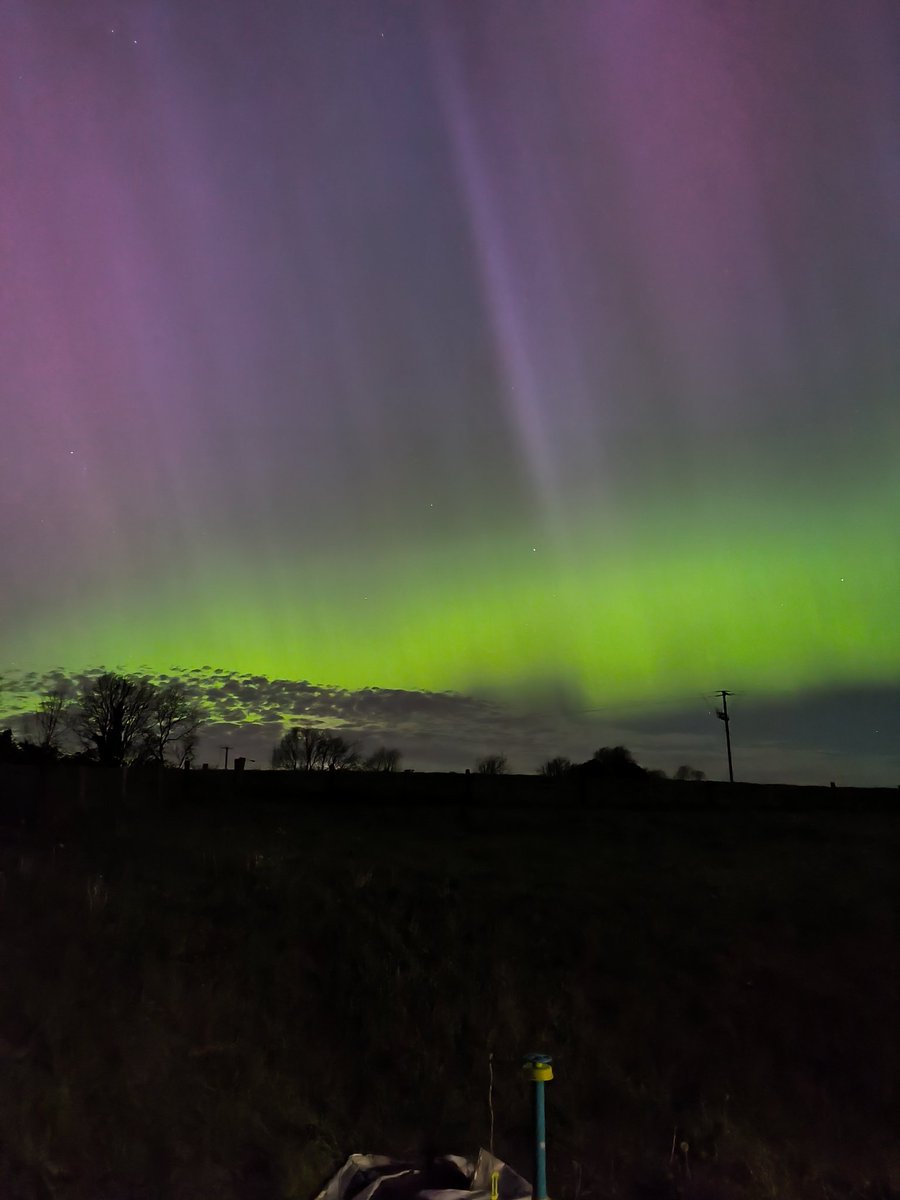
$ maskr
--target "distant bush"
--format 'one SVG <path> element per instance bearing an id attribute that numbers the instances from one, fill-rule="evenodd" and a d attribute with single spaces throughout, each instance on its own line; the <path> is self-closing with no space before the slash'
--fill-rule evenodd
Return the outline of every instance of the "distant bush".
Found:
<path id="1" fill-rule="evenodd" d="M 706 774 L 701 770 L 692 767 L 688 765 L 682 765 L 677 768 L 673 778 L 678 781 L 706 781 Z"/>
<path id="2" fill-rule="evenodd" d="M 612 747 L 602 747 L 595 752 L 591 759 L 572 768 L 576 771 L 594 777 L 622 780 L 644 778 L 647 774 L 646 770 L 637 763 L 631 753 L 626 747 L 620 745 Z"/>

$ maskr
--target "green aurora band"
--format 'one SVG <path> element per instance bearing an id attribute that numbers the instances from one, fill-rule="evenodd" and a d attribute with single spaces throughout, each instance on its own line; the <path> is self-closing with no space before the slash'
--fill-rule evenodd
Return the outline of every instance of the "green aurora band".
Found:
<path id="1" fill-rule="evenodd" d="M 514 698 L 562 687 L 585 702 L 657 705 L 718 686 L 740 686 L 777 694 L 840 683 L 888 681 L 900 670 L 900 634 L 894 600 L 900 590 L 900 558 L 893 515 L 900 510 L 900 487 L 881 484 L 827 501 L 787 504 L 772 494 L 718 500 L 713 490 L 690 512 L 659 507 L 598 534 L 599 517 L 570 528 L 567 547 L 530 543 L 515 529 L 486 531 L 481 538 L 398 549 L 392 556 L 325 556 L 260 572 L 235 569 L 225 555 L 159 581 L 97 596 L 49 629 L 38 622 L 19 643 L 21 665 L 42 670 L 67 662 L 159 671 L 208 663 L 276 678 L 295 678 L 352 689 L 373 686 L 433 690 L 487 690 Z"/>

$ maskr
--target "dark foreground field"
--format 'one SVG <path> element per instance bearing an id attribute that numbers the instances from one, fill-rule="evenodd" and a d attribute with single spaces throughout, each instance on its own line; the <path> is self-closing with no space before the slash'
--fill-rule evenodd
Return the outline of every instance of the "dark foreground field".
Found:
<path id="1" fill-rule="evenodd" d="M 418 776 L 376 789 L 331 787 L 314 795 L 171 793 L 167 783 L 129 792 L 87 772 L 73 797 L 6 777 L 0 852 L 0 1197 L 81 1200 L 283 1200 L 309 1197 L 350 1151 L 473 1153 L 489 1140 L 488 1053 L 494 1052 L 495 1151 L 530 1178 L 530 1094 L 518 1062 L 534 1048 L 554 1054 L 557 1076 L 548 1093 L 549 1184 L 553 1200 L 804 1197 L 881 1200 L 900 1195 L 900 938 L 896 793 L 862 795 L 741 789 L 735 809 L 715 786 L 674 784 L 645 795 L 577 794 L 504 779 L 500 792 Z M 31 821 L 29 806 L 38 792 L 51 816 Z"/>

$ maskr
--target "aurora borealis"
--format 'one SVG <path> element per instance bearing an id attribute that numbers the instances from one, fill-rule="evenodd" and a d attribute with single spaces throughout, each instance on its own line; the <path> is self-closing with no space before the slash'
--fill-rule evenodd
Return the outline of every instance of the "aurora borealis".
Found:
<path id="1" fill-rule="evenodd" d="M 98 666 L 231 672 L 345 690 L 450 691 L 525 705 L 628 712 L 650 720 L 724 686 L 777 706 L 834 694 L 851 712 L 854 692 L 900 685 L 900 15 L 891 0 L 681 0 L 322 2 L 7 0 L 0 54 L 0 398 L 1 673 L 76 672 Z M 898 772 L 896 730 L 883 781 Z"/>

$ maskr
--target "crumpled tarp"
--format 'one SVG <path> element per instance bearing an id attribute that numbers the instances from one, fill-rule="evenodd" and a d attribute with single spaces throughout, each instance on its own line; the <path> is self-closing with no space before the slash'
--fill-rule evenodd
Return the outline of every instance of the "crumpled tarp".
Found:
<path id="1" fill-rule="evenodd" d="M 503 1162 L 482 1148 L 475 1162 L 457 1155 L 448 1155 L 436 1158 L 423 1165 L 379 1155 L 354 1153 L 317 1196 L 315 1200 L 369 1200 L 378 1193 L 376 1200 L 491 1200 L 491 1175 L 495 1170 L 499 1173 L 498 1188 L 499 1200 L 529 1200 L 532 1194 L 532 1186 Z"/>

